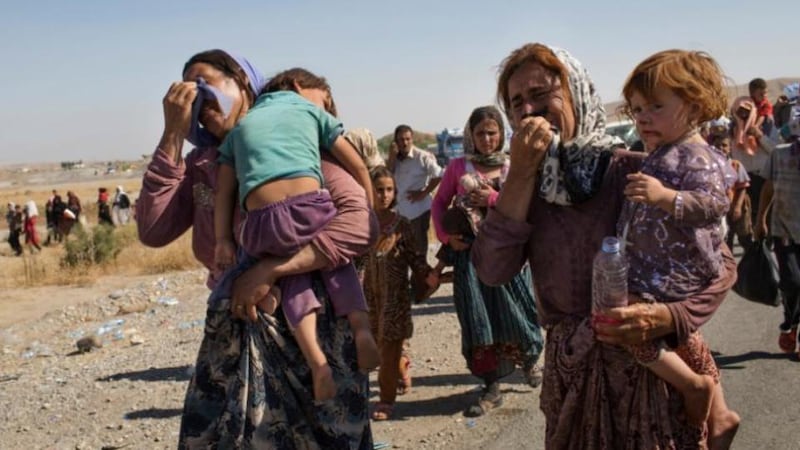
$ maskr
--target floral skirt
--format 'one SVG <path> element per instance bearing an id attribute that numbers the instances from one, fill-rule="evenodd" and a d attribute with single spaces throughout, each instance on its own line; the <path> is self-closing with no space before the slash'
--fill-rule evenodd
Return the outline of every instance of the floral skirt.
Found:
<path id="1" fill-rule="evenodd" d="M 587 320 L 566 319 L 556 325 L 548 327 L 543 381 L 540 406 L 546 418 L 546 449 L 706 449 L 706 428 L 690 425 L 686 420 L 681 396 L 669 385 L 636 361 L 625 348 L 598 343 Z M 719 373 L 708 347 L 699 333 L 693 333 L 687 341 L 675 350 L 696 372 L 711 375 L 718 381 Z"/>
<path id="2" fill-rule="evenodd" d="M 212 297 L 207 312 L 204 337 L 198 355 L 195 372 L 187 390 L 180 429 L 179 448 L 312 449 L 372 449 L 373 445 L 368 415 L 368 377 L 358 370 L 354 343 L 347 319 L 334 316 L 328 300 L 323 294 L 319 277 L 315 276 L 315 289 L 323 306 L 317 317 L 317 330 L 319 341 L 333 371 L 338 390 L 334 400 L 322 403 L 314 403 L 310 370 L 279 308 L 274 317 L 262 315 L 258 323 L 253 324 L 235 319 L 229 314 L 229 300 Z M 246 264 L 226 274 L 220 283 L 223 292 L 237 274 L 245 268 Z"/>

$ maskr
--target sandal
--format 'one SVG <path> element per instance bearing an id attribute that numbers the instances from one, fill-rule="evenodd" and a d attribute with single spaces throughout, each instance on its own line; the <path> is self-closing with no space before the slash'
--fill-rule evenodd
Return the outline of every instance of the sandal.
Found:
<path id="1" fill-rule="evenodd" d="M 533 388 L 539 387 L 543 381 L 543 375 L 541 366 L 537 364 L 533 364 L 531 367 L 524 369 L 524 373 L 527 384 Z"/>
<path id="2" fill-rule="evenodd" d="M 393 412 L 393 405 L 388 403 L 378 402 L 373 409 L 372 418 L 373 421 L 383 421 L 391 419 Z"/>
<path id="3" fill-rule="evenodd" d="M 502 406 L 503 402 L 503 398 L 502 394 L 488 392 L 484 392 L 479 399 L 477 405 L 472 405 L 463 413 L 467 417 L 478 417 L 486 414 L 491 410 Z"/>
<path id="4" fill-rule="evenodd" d="M 397 390 L 397 395 L 403 395 L 407 394 L 411 391 L 412 383 L 411 377 L 409 373 L 410 364 L 410 360 L 406 355 L 401 356 L 400 363 L 399 362 L 400 368 L 401 377 L 398 381 Z"/>

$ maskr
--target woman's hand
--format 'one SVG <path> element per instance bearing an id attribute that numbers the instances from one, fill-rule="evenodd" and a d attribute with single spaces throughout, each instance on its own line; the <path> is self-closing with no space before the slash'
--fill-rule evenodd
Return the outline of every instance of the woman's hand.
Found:
<path id="1" fill-rule="evenodd" d="M 173 82 L 163 99 L 164 121 L 164 130 L 159 147 L 171 154 L 175 151 L 179 152 L 182 147 L 184 139 L 188 136 L 191 123 L 192 105 L 197 95 L 197 86 L 196 82 Z"/>
<path id="2" fill-rule="evenodd" d="M 548 149 L 553 137 L 552 127 L 548 121 L 541 117 L 527 117 L 521 121 L 519 126 L 512 136 L 510 144 L 510 170 L 515 169 L 535 174 L 539 167 Z"/>
<path id="3" fill-rule="evenodd" d="M 426 283 L 428 287 L 432 289 L 438 287 L 440 284 L 440 275 L 436 270 L 432 270 L 427 274 L 426 279 Z"/>
<path id="4" fill-rule="evenodd" d="M 453 250 L 457 251 L 461 251 L 469 249 L 470 245 L 463 240 L 463 236 L 459 234 L 449 234 L 448 237 L 448 244 Z"/>
<path id="5" fill-rule="evenodd" d="M 592 324 L 598 340 L 605 343 L 617 345 L 637 345 L 668 334 L 674 331 L 674 323 L 669 309 L 663 303 L 636 303 L 624 307 L 614 308 L 601 311 L 602 320 L 593 320 Z"/>
<path id="6" fill-rule="evenodd" d="M 479 207 L 489 207 L 489 199 L 496 191 L 490 186 L 486 186 L 484 185 L 470 193 L 469 198 L 470 203 L 474 206 Z"/>
<path id="7" fill-rule="evenodd" d="M 274 273 L 274 264 L 270 258 L 265 258 L 235 279 L 233 283 L 231 303 L 231 311 L 235 318 L 246 320 L 257 321 L 257 306 L 262 307 L 265 313 L 272 314 L 280 301 L 279 292 L 275 286 L 277 280 Z"/>
<path id="8" fill-rule="evenodd" d="M 508 175 L 503 189 L 499 196 L 495 208 L 501 215 L 513 221 L 520 222 L 526 222 L 531 202 L 535 194 L 538 172 L 553 137 L 551 126 L 548 121 L 541 117 L 528 117 L 523 119 L 515 130 L 510 143 L 511 147 L 510 164 Z"/>

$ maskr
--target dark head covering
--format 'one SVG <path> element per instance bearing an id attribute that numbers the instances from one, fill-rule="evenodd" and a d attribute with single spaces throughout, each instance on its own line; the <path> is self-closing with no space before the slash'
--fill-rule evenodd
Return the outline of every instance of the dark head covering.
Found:
<path id="1" fill-rule="evenodd" d="M 230 113 L 232 105 L 232 99 L 216 88 L 207 84 L 204 79 L 200 78 L 197 80 L 198 86 L 198 92 L 196 97 L 192 106 L 192 116 L 189 133 L 186 139 L 197 147 L 210 147 L 220 145 L 220 140 L 203 128 L 199 121 L 199 116 L 202 106 L 205 101 L 215 101 L 219 104 L 223 114 L 226 116 Z M 248 81 L 248 87 L 253 94 L 253 98 L 256 98 L 265 85 L 267 81 L 259 71 L 245 58 L 225 51 L 238 65 L 242 70 L 246 76 Z"/>

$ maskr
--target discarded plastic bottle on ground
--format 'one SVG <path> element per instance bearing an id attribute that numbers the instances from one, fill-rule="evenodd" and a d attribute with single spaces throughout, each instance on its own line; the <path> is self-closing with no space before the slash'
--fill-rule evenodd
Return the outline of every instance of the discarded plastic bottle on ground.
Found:
<path id="1" fill-rule="evenodd" d="M 21 355 L 22 359 L 30 359 L 34 357 L 48 357 L 54 355 L 53 351 L 46 345 L 42 344 L 37 341 L 33 341 Z"/>
<path id="2" fill-rule="evenodd" d="M 596 322 L 614 323 L 615 321 L 609 319 L 598 313 L 600 310 L 623 306 L 627 306 L 628 300 L 627 295 L 628 263 L 621 251 L 619 238 L 613 237 L 604 237 L 600 251 L 596 255 L 593 262 L 592 287 L 592 314 Z"/>
<path id="3" fill-rule="evenodd" d="M 125 323 L 123 319 L 117 319 L 107 322 L 100 326 L 97 330 L 96 335 L 99 336 L 103 335 L 118 328 Z"/>
<path id="4" fill-rule="evenodd" d="M 157 303 L 167 306 L 174 306 L 178 304 L 179 304 L 179 302 L 176 298 L 172 297 L 162 296 L 157 299 Z"/>

